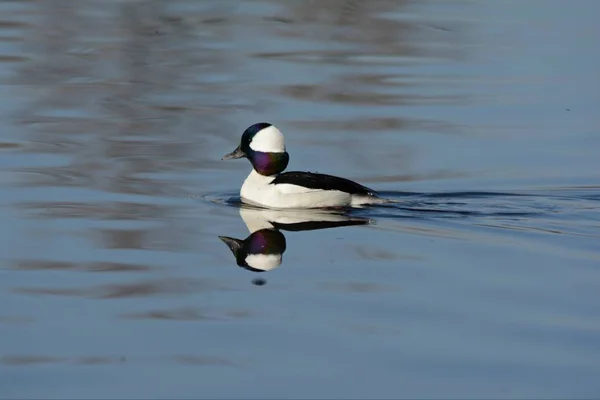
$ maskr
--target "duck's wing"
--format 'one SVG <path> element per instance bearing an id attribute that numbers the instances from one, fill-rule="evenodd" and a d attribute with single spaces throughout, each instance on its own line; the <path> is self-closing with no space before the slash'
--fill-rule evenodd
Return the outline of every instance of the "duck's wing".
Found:
<path id="1" fill-rule="evenodd" d="M 287 172 L 279 174 L 270 184 L 289 184 L 317 190 L 334 190 L 352 194 L 356 194 L 370 196 L 378 196 L 377 192 L 369 188 L 347 179 L 325 174 L 297 171 L 292 172 Z"/>

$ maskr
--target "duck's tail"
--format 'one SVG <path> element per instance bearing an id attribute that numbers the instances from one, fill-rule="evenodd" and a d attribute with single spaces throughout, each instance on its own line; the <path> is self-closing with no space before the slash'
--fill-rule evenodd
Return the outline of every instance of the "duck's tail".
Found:
<path id="1" fill-rule="evenodd" d="M 380 197 L 376 196 L 364 196 L 366 197 L 361 197 L 353 201 L 353 206 L 362 206 L 375 205 L 396 204 L 400 201 Z"/>
<path id="2" fill-rule="evenodd" d="M 372 204 L 378 205 L 391 204 L 396 204 L 400 203 L 400 201 L 391 199 L 378 197 L 375 200 Z"/>

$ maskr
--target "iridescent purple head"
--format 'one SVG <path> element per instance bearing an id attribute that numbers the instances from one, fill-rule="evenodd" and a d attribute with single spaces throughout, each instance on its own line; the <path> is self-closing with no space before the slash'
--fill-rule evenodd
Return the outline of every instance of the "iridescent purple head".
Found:
<path id="1" fill-rule="evenodd" d="M 245 157 L 249 159 L 252 164 L 255 171 L 262 175 L 268 176 L 277 174 L 283 172 L 287 166 L 289 161 L 289 156 L 286 151 L 284 139 L 282 133 L 275 127 L 268 123 L 257 123 L 247 128 L 243 133 L 240 144 L 234 151 L 224 156 L 222 160 L 235 159 Z"/>

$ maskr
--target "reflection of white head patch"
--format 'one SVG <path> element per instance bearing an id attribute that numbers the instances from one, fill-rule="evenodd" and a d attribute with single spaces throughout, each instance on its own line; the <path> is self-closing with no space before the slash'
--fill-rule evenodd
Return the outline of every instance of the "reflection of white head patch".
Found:
<path id="1" fill-rule="evenodd" d="M 250 148 L 255 151 L 264 152 L 272 152 L 274 153 L 285 152 L 285 147 L 284 138 L 281 132 L 274 126 L 270 126 L 261 130 L 255 134 L 250 143 Z"/>
<path id="2" fill-rule="evenodd" d="M 265 271 L 269 271 L 277 267 L 281 264 L 282 258 L 282 254 L 267 254 L 269 255 L 261 254 L 250 254 L 245 258 L 246 263 L 252 268 Z"/>

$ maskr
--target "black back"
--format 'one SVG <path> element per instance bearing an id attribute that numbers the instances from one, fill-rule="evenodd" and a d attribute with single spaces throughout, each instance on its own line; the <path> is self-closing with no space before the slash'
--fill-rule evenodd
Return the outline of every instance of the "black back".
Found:
<path id="1" fill-rule="evenodd" d="M 295 171 L 293 172 L 285 172 L 278 175 L 270 184 L 289 184 L 301 186 L 312 189 L 331 190 L 335 190 L 345 192 L 351 194 L 358 194 L 372 196 L 377 196 L 377 192 L 369 188 L 347 179 L 329 175 L 317 173 Z"/>

